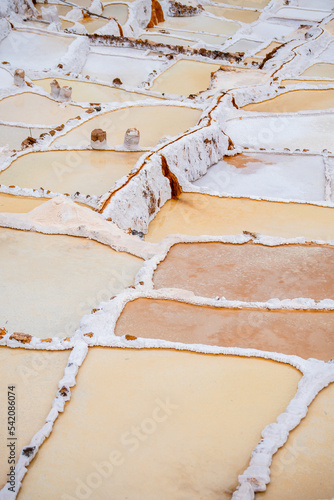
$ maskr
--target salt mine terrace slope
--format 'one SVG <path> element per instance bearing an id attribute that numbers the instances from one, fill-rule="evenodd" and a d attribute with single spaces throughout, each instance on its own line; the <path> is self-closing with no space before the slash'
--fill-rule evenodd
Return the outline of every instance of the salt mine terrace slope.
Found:
<path id="1" fill-rule="evenodd" d="M 173 246 L 164 261 L 159 264 L 154 275 L 154 285 L 155 289 L 164 288 L 180 288 L 193 291 L 197 295 L 208 297 L 224 297 L 229 300 L 240 300 L 254 302 L 264 302 L 273 298 L 281 299 L 302 297 L 320 300 L 334 297 L 334 292 L 332 276 L 334 262 L 333 258 L 334 248 L 314 245 L 286 245 L 271 247 L 251 243 L 241 244 L 209 243 L 181 243 Z"/>

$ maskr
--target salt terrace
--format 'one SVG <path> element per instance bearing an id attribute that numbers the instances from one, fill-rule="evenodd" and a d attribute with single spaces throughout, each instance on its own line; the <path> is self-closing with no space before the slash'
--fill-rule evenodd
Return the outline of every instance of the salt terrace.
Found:
<path id="1" fill-rule="evenodd" d="M 116 0 L 0 0 L 0 500 L 90 499 L 103 500 L 329 500 L 334 498 L 334 335 L 334 10 L 332 0 Z"/>

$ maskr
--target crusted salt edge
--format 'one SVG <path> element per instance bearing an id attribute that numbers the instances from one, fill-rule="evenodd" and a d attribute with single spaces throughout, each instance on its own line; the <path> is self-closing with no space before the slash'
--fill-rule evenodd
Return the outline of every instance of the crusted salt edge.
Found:
<path id="1" fill-rule="evenodd" d="M 35 434 L 28 445 L 23 447 L 17 463 L 15 467 L 15 492 L 10 490 L 10 485 L 8 482 L 0 491 L 0 500 L 14 500 L 20 490 L 24 477 L 28 470 L 27 468 L 38 452 L 40 447 L 52 432 L 53 426 L 60 413 L 64 412 L 65 403 L 70 400 L 71 396 L 70 388 L 76 385 L 76 376 L 79 368 L 83 362 L 88 352 L 88 347 L 85 342 L 78 340 L 70 354 L 63 378 L 59 381 L 57 394 L 52 403 L 52 407 L 47 417 L 46 417 L 44 426 Z"/>

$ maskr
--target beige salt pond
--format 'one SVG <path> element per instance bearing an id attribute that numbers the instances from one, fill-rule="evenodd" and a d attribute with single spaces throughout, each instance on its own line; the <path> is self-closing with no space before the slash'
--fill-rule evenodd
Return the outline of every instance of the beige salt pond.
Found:
<path id="1" fill-rule="evenodd" d="M 204 10 L 218 17 L 222 17 L 236 21 L 240 21 L 246 23 L 251 23 L 257 20 L 261 13 L 257 11 L 250 10 L 244 9 L 236 9 L 217 6 L 205 5 Z"/>
<path id="2" fill-rule="evenodd" d="M 116 18 L 118 22 L 123 26 L 126 22 L 128 18 L 128 8 L 127 4 L 117 3 L 116 2 L 109 5 L 104 6 L 104 8 L 102 14 L 103 16 Z"/>
<path id="3" fill-rule="evenodd" d="M 269 0 L 215 0 L 217 4 L 222 3 L 227 4 L 233 6 L 238 6 L 246 8 L 259 8 L 261 9 L 265 7 L 269 2 Z"/>
<path id="4" fill-rule="evenodd" d="M 304 77 L 325 78 L 330 78 L 334 79 L 334 64 L 326 63 L 318 63 L 313 65 L 304 71 L 300 76 Z"/>
<path id="5" fill-rule="evenodd" d="M 334 282 L 331 276 L 334 272 L 334 247 L 327 247 L 300 245 L 288 245 L 272 247 L 249 243 L 243 245 L 216 243 L 182 243 L 173 246 L 164 261 L 159 264 L 154 274 L 154 285 L 155 289 L 164 288 L 180 288 L 193 291 L 197 295 L 208 297 L 224 297 L 229 300 L 239 300 L 253 302 L 264 302 L 272 298 L 285 299 L 292 299 L 302 297 L 318 300 L 334 298 Z"/>
<path id="6" fill-rule="evenodd" d="M 138 37 L 141 38 L 139 39 L 152 41 L 156 43 L 160 43 L 168 45 L 191 46 L 195 43 L 191 40 L 188 40 L 184 38 L 179 38 L 172 36 L 163 35 L 158 33 L 152 32 L 146 32 Z"/>
<path id="7" fill-rule="evenodd" d="M 5 125 L 0 124 L 0 147 L 8 145 L 10 149 L 15 149 L 20 150 L 22 141 L 31 136 L 37 140 L 41 134 L 50 131 L 47 129 L 40 129 L 32 128 L 20 127 Z"/>
<path id="8" fill-rule="evenodd" d="M 45 198 L 40 198 L 17 196 L 11 195 L 3 193 L 0 193 L 0 212 L 17 213 L 26 213 L 32 210 L 43 203 L 48 200 Z"/>
<path id="9" fill-rule="evenodd" d="M 63 377 L 70 351 L 55 352 L 39 351 L 28 351 L 24 349 L 14 349 L 0 346 L 0 389 L 1 393 L 0 418 L 3 424 L 0 436 L 0 447 L 2 451 L 0 455 L 0 489 L 8 482 L 6 476 L 9 472 L 8 456 L 9 452 L 7 437 L 7 430 L 8 412 L 5 398 L 8 392 L 8 386 L 15 385 L 16 403 L 16 459 L 24 446 L 28 446 L 35 433 L 39 431 L 43 426 L 57 392 L 58 382 Z"/>
<path id="10" fill-rule="evenodd" d="M 122 102 L 144 100 L 152 97 L 147 95 L 123 90 L 118 88 L 110 87 L 106 85 L 73 80 L 62 79 L 56 78 L 60 86 L 68 86 L 72 87 L 72 100 L 79 102 L 97 103 L 118 102 Z M 47 79 L 35 80 L 34 84 L 42 87 L 46 92 L 50 92 L 50 83 L 55 79 L 51 78 L 45 78 Z"/>
<path id="11" fill-rule="evenodd" d="M 313 110 L 333 108 L 334 106 L 334 90 L 293 90 L 262 102 L 252 103 L 242 107 L 246 111 L 269 112 L 281 113 L 286 112 L 296 112 L 304 110 Z"/>
<path id="12" fill-rule="evenodd" d="M 0 228 L 0 251 L 2 294 L 0 305 L 0 327 L 6 327 L 10 332 L 15 331 L 31 334 L 41 338 L 57 336 L 66 337 L 73 334 L 78 327 L 81 317 L 88 313 L 102 301 L 106 300 L 133 283 L 135 275 L 144 261 L 136 257 L 122 252 L 116 252 L 109 247 L 88 239 L 59 235 L 48 235 Z"/>
<path id="13" fill-rule="evenodd" d="M 78 150 L 68 150 L 64 151 L 55 151 L 31 153 L 20 157 L 12 163 L 10 167 L 0 173 L 0 185 L 14 185 L 24 188 L 43 188 L 57 193 L 68 194 L 73 194 L 77 192 L 88 195 L 101 195 L 108 191 L 118 179 L 128 174 L 143 153 L 139 152 L 118 152 L 90 150 L 86 151 Z"/>
<path id="14" fill-rule="evenodd" d="M 15 123 L 28 123 L 34 125 L 42 124 L 46 126 L 57 125 L 65 122 L 70 119 L 82 114 L 85 110 L 81 106 L 61 103 L 40 95 L 32 93 L 26 92 L 5 98 L 0 101 L 0 120 Z"/>
<path id="15" fill-rule="evenodd" d="M 185 35 L 185 30 L 203 32 L 210 34 L 223 35 L 233 35 L 239 28 L 239 24 L 232 21 L 226 21 L 201 14 L 193 17 L 168 17 L 167 20 L 158 24 L 158 28 L 183 30 Z"/>
<path id="16" fill-rule="evenodd" d="M 88 18 L 83 18 L 80 22 L 85 28 L 90 35 L 107 24 L 108 21 L 100 18 L 92 17 L 86 17 Z"/>
<path id="17" fill-rule="evenodd" d="M 306 359 L 311 357 L 327 361 L 334 356 L 334 341 L 333 336 L 334 312 L 288 311 L 277 311 L 246 309 L 230 309 L 201 306 L 170 300 L 164 300 L 141 298 L 127 303 L 116 325 L 115 334 L 121 336 L 128 334 L 137 337 L 156 339 L 157 338 L 174 342 L 180 342 L 188 344 L 203 344 L 230 347 L 253 348 L 266 351 L 279 352 L 290 355 L 297 355 Z"/>
<path id="18" fill-rule="evenodd" d="M 151 89 L 155 91 L 167 93 L 187 96 L 190 94 L 196 94 L 201 91 L 205 90 L 209 87 L 212 73 L 217 71 L 220 67 L 220 65 L 187 60 L 180 60 L 172 66 L 156 79 L 152 85 Z"/>
<path id="19" fill-rule="evenodd" d="M 63 4 L 55 4 L 41 3 L 37 3 L 35 6 L 39 13 L 42 13 L 42 8 L 46 9 L 47 10 L 48 8 L 56 6 L 58 13 L 59 16 L 66 16 L 70 10 L 71 11 L 73 8 L 74 7 Z"/>
<path id="20" fill-rule="evenodd" d="M 153 147 L 164 136 L 176 136 L 195 126 L 200 117 L 202 112 L 199 110 L 185 107 L 167 106 L 159 106 L 143 106 L 131 107 L 110 112 L 96 117 L 73 129 L 65 135 L 60 137 L 54 141 L 55 145 L 63 144 L 69 146 L 76 147 L 89 144 L 90 140 L 91 131 L 96 128 L 101 128 L 107 132 L 107 141 L 110 146 L 119 145 L 123 144 L 124 137 L 125 133 L 128 128 L 137 128 L 140 132 L 140 147 Z"/>
<path id="21" fill-rule="evenodd" d="M 228 52 L 237 53 L 235 52 L 245 53 L 251 51 L 253 51 L 259 47 L 262 43 L 257 41 L 245 39 L 242 38 L 231 45 L 227 48 Z"/>
<path id="22" fill-rule="evenodd" d="M 55 423 L 52 433 L 31 464 L 17 499 L 24 500 L 47 498 L 51 491 L 54 498 L 77 498 L 85 488 L 87 499 L 100 500 L 112 497 L 122 500 L 127 498 L 139 500 L 214 500 L 228 500 L 237 484 L 237 477 L 247 466 L 252 451 L 259 441 L 262 429 L 277 418 L 295 394 L 301 374 L 290 366 L 267 360 L 218 355 L 214 356 L 164 350 L 144 350 L 91 348 L 78 374 L 76 387 L 72 391 L 71 401 Z"/>
<path id="23" fill-rule="evenodd" d="M 150 223 L 146 241 L 157 242 L 170 234 L 183 234 L 196 236 L 205 235 L 218 235 L 241 234 L 244 230 L 266 235 L 290 238 L 303 236 L 310 240 L 316 239 L 329 241 L 334 239 L 334 209 L 294 203 L 283 203 L 227 198 L 191 193 L 183 193 L 178 200 L 169 200 Z"/>
<path id="24" fill-rule="evenodd" d="M 256 494 L 256 500 L 277 500 L 283 498 L 287 500 L 304 499 L 302 500 L 329 499 L 333 498 L 334 484 L 333 470 L 334 466 L 333 448 L 334 434 L 334 384 L 332 383 L 318 394 L 310 406 L 308 413 L 296 429 L 292 431 L 285 445 L 274 455 L 271 470 L 271 481 L 265 492 Z"/>

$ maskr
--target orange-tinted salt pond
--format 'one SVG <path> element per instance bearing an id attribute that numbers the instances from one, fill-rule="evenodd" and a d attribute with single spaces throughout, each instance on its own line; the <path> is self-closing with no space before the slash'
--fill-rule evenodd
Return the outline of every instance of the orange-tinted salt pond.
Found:
<path id="1" fill-rule="evenodd" d="M 1 422 L 8 422 L 8 411 L 5 396 L 8 392 L 8 386 L 15 385 L 16 403 L 16 424 L 21 427 L 16 427 L 16 459 L 18 458 L 23 446 L 28 446 L 35 433 L 39 431 L 43 426 L 57 392 L 58 381 L 63 377 L 70 351 L 53 352 L 47 351 L 29 351 L 22 349 L 14 349 L 0 346 L 0 389 L 1 393 L 0 416 Z M 0 489 L 4 486 L 7 481 L 6 475 L 10 472 L 8 463 L 7 444 L 7 430 L 0 433 L 0 445 L 2 452 L 0 456 Z"/>
<path id="2" fill-rule="evenodd" d="M 48 200 L 45 198 L 23 197 L 24 196 L 11 195 L 3 193 L 0 193 L 0 212 L 19 213 L 26 213 L 32 210 L 46 201 Z"/>
<path id="3" fill-rule="evenodd" d="M 284 500 L 313 500 L 317 499 L 328 500 L 333 497 L 334 485 L 334 478 L 333 474 L 334 464 L 333 446 L 334 436 L 334 383 L 322 390 L 311 404 L 307 416 L 302 421 L 297 428 L 292 431 L 285 445 L 274 455 L 271 470 L 271 481 L 267 488 L 266 492 L 256 494 L 256 500 L 278 500 L 284 498 Z"/>
<path id="4" fill-rule="evenodd" d="M 5 327 L 11 332 L 24 332 L 41 338 L 57 336 L 66 337 L 73 334 L 78 327 L 82 316 L 88 313 L 102 301 L 119 292 L 133 283 L 135 276 L 142 264 L 143 260 L 125 253 L 114 251 L 109 247 L 88 239 L 59 235 L 50 235 L 0 228 L 1 299 L 0 304 L 0 328 Z"/>
<path id="5" fill-rule="evenodd" d="M 277 311 L 246 309 L 230 309 L 201 306 L 170 300 L 164 300 L 141 298 L 127 303 L 116 325 L 115 334 L 121 336 L 128 334 L 133 336 L 193 344 L 204 344 L 231 347 L 252 348 L 300 356 L 306 359 L 312 357 L 327 361 L 334 357 L 334 341 L 333 336 L 334 312 L 288 311 Z"/>
<path id="6" fill-rule="evenodd" d="M 328 63 L 316 63 L 310 67 L 305 70 L 300 76 L 304 77 L 325 78 L 334 78 L 334 64 Z"/>
<path id="7" fill-rule="evenodd" d="M 283 203 L 227 198 L 191 193 L 183 193 L 178 200 L 168 200 L 150 224 L 146 240 L 153 242 L 159 241 L 170 234 L 183 234 L 196 236 L 203 235 L 217 235 L 240 234 L 245 230 L 266 235 L 290 238 L 291 237 L 303 236 L 309 239 L 316 239 L 329 241 L 334 239 L 334 209 L 295 203 Z"/>
<path id="8" fill-rule="evenodd" d="M 54 151 L 31 153 L 17 158 L 8 169 L 0 173 L 0 183 L 4 185 L 14 185 L 23 188 L 43 188 L 57 193 L 68 194 L 73 194 L 77 192 L 88 195 L 101 195 L 108 191 L 118 179 L 128 174 L 143 153 L 139 152 L 120 152 L 89 150 L 68 150 L 64 151 Z"/>
<path id="9" fill-rule="evenodd" d="M 293 90 L 265 101 L 256 103 L 252 103 L 242 107 L 246 111 L 269 112 L 281 113 L 288 112 L 296 112 L 304 110 L 312 110 L 334 108 L 334 90 Z"/>
<path id="10" fill-rule="evenodd" d="M 318 300 L 334 297 L 334 281 L 332 277 L 334 270 L 334 247 L 329 247 L 293 245 L 270 247 L 250 243 L 242 245 L 237 245 L 218 243 L 193 243 L 174 245 L 163 262 L 159 264 L 154 275 L 154 288 L 180 288 L 193 291 L 197 295 L 212 297 L 220 296 L 230 300 L 259 301 L 265 301 L 274 298 L 282 299 L 303 297 Z"/>
<path id="11" fill-rule="evenodd" d="M 0 120 L 16 123 L 28 123 L 34 125 L 40 124 L 48 126 L 56 124 L 60 124 L 83 113 L 85 109 L 80 106 L 76 106 L 66 103 L 60 103 L 48 98 L 37 94 L 25 92 L 26 93 L 19 94 L 5 98 L 0 101 Z"/>
<path id="12" fill-rule="evenodd" d="M 175 136 L 184 132 L 189 128 L 195 126 L 201 115 L 201 111 L 197 109 L 192 109 L 187 107 L 165 106 L 140 106 L 127 108 L 114 111 L 93 118 L 73 129 L 65 135 L 58 138 L 54 143 L 56 145 L 62 144 L 74 147 L 90 144 L 91 131 L 96 128 L 101 128 L 107 131 L 107 141 L 110 146 L 119 145 L 123 144 L 125 132 L 129 128 L 137 128 L 140 132 L 140 147 L 150 147 L 156 145 L 159 140 L 164 136 Z"/>
<path id="13" fill-rule="evenodd" d="M 214 356 L 164 350 L 143 350 L 100 348 L 91 348 L 79 372 L 70 402 L 55 424 L 52 433 L 30 466 L 17 499 L 24 500 L 50 497 L 50 491 L 54 498 L 78 498 L 85 484 L 88 499 L 99 500 L 108 498 L 146 500 L 173 500 L 177 499 L 228 500 L 237 484 L 238 475 L 246 468 L 252 451 L 260 439 L 261 430 L 268 424 L 274 422 L 295 394 L 301 374 L 290 366 L 267 360 L 218 355 Z"/>
<path id="14" fill-rule="evenodd" d="M 205 5 L 204 10 L 218 17 L 223 17 L 229 19 L 246 23 L 251 23 L 257 20 L 260 16 L 260 12 L 251 10 L 243 9 L 236 9 L 217 6 Z"/>

